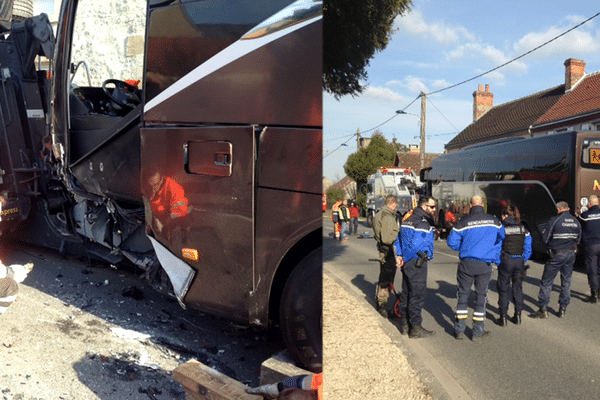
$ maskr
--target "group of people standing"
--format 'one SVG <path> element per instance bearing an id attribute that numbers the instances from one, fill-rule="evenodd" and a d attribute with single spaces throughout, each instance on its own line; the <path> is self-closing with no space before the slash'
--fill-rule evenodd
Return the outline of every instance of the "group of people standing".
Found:
<path id="1" fill-rule="evenodd" d="M 493 272 L 493 263 L 498 266 L 497 284 L 499 312 L 498 325 L 505 327 L 509 322 L 508 311 L 511 299 L 514 305 L 513 324 L 520 324 L 523 307 L 523 281 L 526 275 L 526 264 L 532 253 L 532 236 L 521 221 L 518 207 L 509 204 L 501 212 L 501 220 L 485 212 L 483 198 L 474 195 L 470 204 L 470 213 L 457 221 L 447 238 L 447 245 L 458 252 L 459 260 L 457 271 L 457 303 L 455 312 L 454 337 L 459 340 L 464 339 L 468 316 L 468 298 L 474 285 L 476 296 L 475 306 L 472 315 L 472 341 L 478 341 L 490 335 L 484 328 L 488 288 Z M 379 253 L 380 273 L 376 289 L 377 310 L 384 316 L 390 316 L 387 306 L 396 272 L 399 267 L 402 274 L 402 291 L 399 295 L 399 305 L 400 331 L 412 338 L 422 338 L 432 336 L 435 332 L 423 328 L 421 314 L 426 295 L 427 271 L 428 261 L 433 259 L 433 243 L 435 239 L 435 222 L 436 202 L 434 198 L 422 196 L 415 211 L 400 224 L 396 216 L 397 198 L 388 195 L 385 206 L 375 217 L 373 227 Z M 586 264 L 591 292 L 590 303 L 598 303 L 600 294 L 598 264 L 600 260 L 600 212 L 598 196 L 592 195 L 588 201 L 589 209 L 577 218 L 570 214 L 568 204 L 562 201 L 557 203 L 557 215 L 551 218 L 542 234 L 542 239 L 550 253 L 541 279 L 538 300 L 539 309 L 529 316 L 533 318 L 547 318 L 552 285 L 557 275 L 561 274 L 561 288 L 558 317 L 564 317 L 570 301 L 570 287 L 578 243 L 583 239 L 586 250 Z"/>
<path id="2" fill-rule="evenodd" d="M 343 242 L 350 240 L 346 236 L 347 231 L 350 235 L 358 233 L 358 219 L 360 210 L 354 201 L 349 202 L 347 199 L 338 199 L 332 207 L 331 219 L 334 225 L 334 238 Z"/>

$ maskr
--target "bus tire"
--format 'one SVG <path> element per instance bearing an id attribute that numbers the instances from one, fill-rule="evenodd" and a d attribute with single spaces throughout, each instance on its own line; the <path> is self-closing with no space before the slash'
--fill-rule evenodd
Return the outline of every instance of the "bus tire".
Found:
<path id="1" fill-rule="evenodd" d="M 322 328 L 322 247 L 318 247 L 301 260 L 291 273 L 284 287 L 280 305 L 280 326 L 284 341 L 294 360 L 299 366 L 313 372 L 322 372 L 322 355 L 323 351 Z"/>

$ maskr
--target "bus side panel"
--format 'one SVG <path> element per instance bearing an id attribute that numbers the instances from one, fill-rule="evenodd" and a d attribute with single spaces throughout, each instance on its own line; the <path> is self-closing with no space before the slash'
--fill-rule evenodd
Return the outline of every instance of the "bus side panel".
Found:
<path id="1" fill-rule="evenodd" d="M 578 214 L 586 210 L 581 208 L 587 206 L 588 197 L 593 194 L 600 196 L 600 160 L 594 156 L 600 154 L 600 134 L 597 132 L 588 132 L 579 134 L 577 142 L 577 149 L 574 162 L 577 172 L 575 183 L 575 208 L 571 211 Z M 587 158 L 585 163 L 583 157 Z"/>
<path id="2" fill-rule="evenodd" d="M 321 195 L 312 193 L 297 193 L 265 188 L 259 188 L 257 195 L 258 204 L 256 230 L 256 249 L 257 281 L 256 297 L 252 300 L 255 305 L 254 318 L 261 321 L 266 321 L 270 293 L 280 294 L 285 282 L 273 282 L 278 267 L 285 268 L 279 264 L 290 249 L 306 236 L 322 227 L 322 216 L 320 211 Z M 318 235 L 319 242 L 310 247 L 302 248 L 303 255 L 307 254 L 321 243 L 322 235 Z M 300 256 L 284 267 L 292 267 L 301 260 Z M 287 276 L 291 270 L 282 271 L 283 276 Z M 279 284 L 280 287 L 272 288 L 272 284 Z M 278 317 L 271 315 L 271 319 Z M 273 301 L 279 301 L 276 297 Z"/>
<path id="3" fill-rule="evenodd" d="M 257 183 L 259 187 L 257 195 L 256 238 L 256 263 L 257 267 L 255 281 L 258 282 L 256 304 L 263 313 L 255 316 L 261 321 L 265 316 L 265 307 L 269 302 L 269 294 L 276 270 L 285 255 L 297 242 L 310 233 L 322 227 L 322 215 L 319 204 L 322 200 L 322 183 L 320 178 L 322 174 L 322 131 L 318 129 L 293 129 L 268 127 L 260 136 Z M 313 248 L 306 248 L 304 254 L 308 254 Z"/>
<path id="4" fill-rule="evenodd" d="M 523 181 L 519 182 L 444 182 L 433 186 L 433 196 L 438 199 L 440 206 L 452 212 L 458 218 L 469 213 L 469 205 L 472 197 L 478 195 L 483 198 L 485 206 L 487 212 L 500 218 L 500 214 L 503 208 L 510 204 L 515 205 L 519 208 L 522 220 L 530 231 L 533 238 L 534 252 L 541 254 L 546 253 L 546 248 L 541 239 L 541 233 L 547 221 L 556 214 L 555 203 L 547 188 L 538 182 L 532 181 Z"/>
<path id="5" fill-rule="evenodd" d="M 254 218 L 254 164 L 255 146 L 254 127 L 249 126 L 233 127 L 146 128 L 141 131 L 142 149 L 142 190 L 145 197 L 146 223 L 152 234 L 176 256 L 185 261 L 197 272 L 184 301 L 193 307 L 244 321 L 248 321 L 247 299 L 253 290 Z M 160 180 L 170 180 L 168 192 L 156 191 L 151 184 Z"/>

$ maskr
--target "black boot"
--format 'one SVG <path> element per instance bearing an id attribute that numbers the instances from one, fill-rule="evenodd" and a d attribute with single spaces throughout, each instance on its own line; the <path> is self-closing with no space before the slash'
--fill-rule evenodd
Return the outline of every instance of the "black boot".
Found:
<path id="1" fill-rule="evenodd" d="M 547 307 L 540 307 L 539 310 L 534 313 L 529 315 L 532 318 L 547 319 L 548 317 L 548 312 Z"/>
<path id="2" fill-rule="evenodd" d="M 566 312 L 566 307 L 564 307 L 560 306 L 559 309 L 558 313 L 558 317 L 561 318 L 565 316 Z"/>
<path id="3" fill-rule="evenodd" d="M 482 335 L 476 336 L 472 336 L 471 340 L 474 342 L 481 342 L 481 341 L 486 339 L 489 338 L 490 334 L 490 332 L 488 331 L 484 331 Z"/>
<path id="4" fill-rule="evenodd" d="M 386 305 L 384 304 L 381 304 L 377 305 L 377 310 L 380 315 L 385 318 L 388 318 L 389 316 L 389 312 Z"/>
<path id="5" fill-rule="evenodd" d="M 500 314 L 498 321 L 498 325 L 502 327 L 508 326 L 507 325 L 507 318 L 506 314 Z"/>
<path id="6" fill-rule="evenodd" d="M 403 335 L 407 335 L 409 332 L 409 326 L 408 321 L 404 318 L 402 318 L 399 330 L 402 336 Z"/>
<path id="7" fill-rule="evenodd" d="M 430 331 L 425 329 L 420 325 L 415 325 L 417 326 L 412 326 L 409 333 L 409 338 L 424 338 L 432 336 L 435 334 L 435 331 Z"/>
<path id="8" fill-rule="evenodd" d="M 598 302 L 599 298 L 599 294 L 600 290 L 593 290 L 592 288 L 591 293 L 591 294 L 589 298 L 589 302 L 595 304 Z"/>
<path id="9" fill-rule="evenodd" d="M 517 325 L 521 324 L 521 313 L 520 311 L 515 313 L 513 317 L 513 322 L 516 326 Z"/>

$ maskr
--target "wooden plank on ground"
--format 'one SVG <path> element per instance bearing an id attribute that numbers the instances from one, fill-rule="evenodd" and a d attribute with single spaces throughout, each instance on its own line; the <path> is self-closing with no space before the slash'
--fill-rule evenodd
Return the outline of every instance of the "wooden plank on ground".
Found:
<path id="1" fill-rule="evenodd" d="M 247 394 L 244 390 L 249 387 L 242 383 L 214 370 L 195 360 L 191 360 L 176 368 L 173 372 L 173 376 L 176 381 L 183 385 L 186 395 L 186 400 L 259 400 L 263 397 Z"/>

